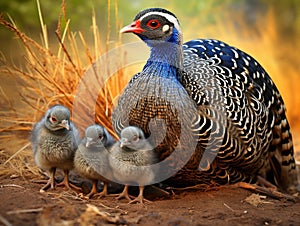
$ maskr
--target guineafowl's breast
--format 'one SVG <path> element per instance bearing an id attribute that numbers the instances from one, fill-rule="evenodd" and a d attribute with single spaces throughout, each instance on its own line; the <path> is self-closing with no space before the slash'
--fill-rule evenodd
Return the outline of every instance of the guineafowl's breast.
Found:
<path id="1" fill-rule="evenodd" d="M 140 127 L 155 148 L 159 159 L 162 160 L 169 156 L 176 148 L 180 148 L 182 152 L 176 161 L 186 160 L 190 158 L 184 155 L 190 155 L 191 149 L 195 148 L 196 141 L 191 130 L 193 120 L 197 117 L 195 105 L 182 85 L 173 77 L 162 77 L 158 68 L 155 73 L 150 75 L 143 71 L 132 79 L 121 96 L 119 100 L 118 104 L 113 113 L 113 122 L 115 129 L 118 133 L 125 127 L 129 125 Z M 193 146 L 195 146 L 191 148 L 187 146 Z"/>

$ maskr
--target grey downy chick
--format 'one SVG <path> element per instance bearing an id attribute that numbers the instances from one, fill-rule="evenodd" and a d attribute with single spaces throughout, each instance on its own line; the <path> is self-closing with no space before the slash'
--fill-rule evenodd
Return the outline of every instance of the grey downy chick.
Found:
<path id="1" fill-rule="evenodd" d="M 107 195 L 107 188 L 109 181 L 107 178 L 111 178 L 111 169 L 108 160 L 108 149 L 115 143 L 114 139 L 108 132 L 105 128 L 99 125 L 95 124 L 86 128 L 85 132 L 85 136 L 82 140 L 77 150 L 75 155 L 74 162 L 75 168 L 80 175 L 92 181 L 93 184 L 90 193 L 85 197 L 90 198 L 94 195 L 102 197 Z M 97 184 L 98 180 L 102 181 L 104 184 L 103 192 L 97 193 Z"/>
<path id="2" fill-rule="evenodd" d="M 131 126 L 124 128 L 121 132 L 121 136 L 120 141 L 115 144 L 111 149 L 110 164 L 113 169 L 113 174 L 115 179 L 120 183 L 125 184 L 124 191 L 116 198 L 118 199 L 125 198 L 132 201 L 128 202 L 131 203 L 139 202 L 143 204 L 144 200 L 150 202 L 144 198 L 143 193 L 144 189 L 144 185 L 150 184 L 154 181 L 155 175 L 155 170 L 149 167 L 152 164 L 156 163 L 157 159 L 154 151 L 154 147 L 146 140 L 143 132 L 140 128 Z M 135 199 L 131 200 L 128 193 L 129 184 L 134 184 L 139 186 L 139 195 Z"/>
<path id="3" fill-rule="evenodd" d="M 54 189 L 55 187 L 55 173 L 57 168 L 64 170 L 64 180 L 56 186 L 64 185 L 68 188 L 73 188 L 77 190 L 80 189 L 69 182 L 68 173 L 74 166 L 73 161 L 76 149 L 77 149 L 79 140 L 79 132 L 70 120 L 70 113 L 69 109 L 61 105 L 55 105 L 49 109 L 41 120 L 35 124 L 32 131 L 31 138 L 35 163 L 42 169 L 47 171 L 50 177 L 47 183 L 40 191 L 44 191 L 49 188 Z"/>

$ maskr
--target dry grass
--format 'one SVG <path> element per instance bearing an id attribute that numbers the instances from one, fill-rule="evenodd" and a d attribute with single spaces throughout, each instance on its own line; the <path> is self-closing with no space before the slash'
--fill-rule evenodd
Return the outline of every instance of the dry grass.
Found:
<path id="1" fill-rule="evenodd" d="M 66 16 L 64 3 L 63 2 L 59 21 L 65 20 L 66 24 L 63 29 L 60 21 L 57 27 L 57 41 L 50 50 L 46 26 L 43 22 L 42 14 L 39 10 L 42 32 L 42 45 L 32 39 L 21 31 L 11 20 L 1 18 L 0 23 L 13 32 L 22 45 L 25 51 L 23 67 L 6 60 L 4 56 L 0 56 L 3 66 L 0 67 L 0 73 L 3 78 L 7 76 L 12 81 L 15 88 L 12 92 L 17 98 L 12 99 L 0 85 L 0 103 L 2 107 L 0 111 L 1 122 L 0 127 L 0 177 L 9 174 L 17 174 L 25 177 L 38 174 L 37 169 L 34 165 L 31 155 L 31 149 L 28 139 L 29 134 L 34 122 L 38 121 L 50 105 L 62 104 L 77 112 L 74 122 L 82 133 L 86 126 L 95 122 L 105 125 L 113 133 L 110 119 L 115 100 L 122 89 L 127 83 L 132 74 L 122 69 L 109 78 L 102 77 L 99 72 L 91 70 L 92 77 L 87 81 L 83 82 L 82 78 L 94 62 L 112 48 L 112 43 L 108 43 L 110 32 L 107 32 L 106 40 L 100 40 L 100 32 L 96 23 L 95 14 L 92 18 L 92 29 L 94 42 L 89 44 L 81 32 L 76 33 L 71 31 L 69 27 L 70 22 Z M 251 37 L 251 42 L 241 38 L 233 26 L 226 26 L 214 27 L 218 32 L 217 38 L 236 45 L 252 55 L 266 68 L 283 94 L 289 110 L 288 115 L 294 131 L 298 131 L 298 109 L 293 107 L 300 105 L 300 98 L 294 96 L 293 91 L 299 88 L 297 83 L 298 73 L 294 65 L 284 64 L 278 64 L 277 58 L 281 56 L 283 50 L 285 54 L 290 52 L 289 58 L 297 57 L 294 45 L 285 45 L 285 49 L 278 49 L 276 45 L 281 41 L 278 35 L 274 21 L 274 15 L 270 12 L 265 19 L 267 30 L 261 30 L 260 35 Z M 116 59 L 106 59 L 109 64 L 114 60 L 119 67 L 124 63 Z M 290 81 L 288 83 L 282 75 L 282 72 L 289 73 Z M 194 37 L 204 37 L 205 32 L 201 29 L 201 34 L 192 33 Z M 245 28 L 243 36 L 252 35 L 251 31 Z M 115 7 L 115 17 L 118 22 L 117 6 Z M 206 34 L 210 34 L 212 28 L 207 28 Z M 113 47 L 121 45 L 120 41 L 115 43 Z M 76 98 L 77 94 L 86 98 Z M 72 108 L 76 99 L 76 109 Z M 78 85 L 83 86 L 78 92 Z M 240 26 L 248 28 L 244 23 Z M 189 37 L 187 30 L 185 37 Z M 253 45 L 254 41 L 258 45 Z M 54 53 L 53 49 L 58 49 Z M 109 2 L 108 7 L 111 7 Z"/>
<path id="2" fill-rule="evenodd" d="M 42 45 L 28 36 L 18 29 L 14 23 L 3 18 L 0 19 L 0 23 L 8 29 L 12 31 L 21 43 L 25 50 L 24 63 L 25 66 L 19 66 L 9 62 L 2 55 L 1 60 L 3 65 L 0 69 L 1 76 L 6 76 L 15 81 L 16 86 L 14 92 L 16 99 L 10 98 L 0 86 L 1 103 L 3 107 L 0 112 L 1 122 L 0 130 L 1 150 L 0 154 L 1 160 L 1 174 L 4 175 L 11 169 L 21 175 L 24 169 L 22 164 L 28 162 L 31 155 L 30 146 L 28 143 L 28 138 L 31 130 L 34 123 L 39 120 L 49 107 L 55 104 L 61 104 L 66 106 L 72 111 L 75 96 L 79 92 L 84 98 L 76 98 L 76 114 L 80 116 L 73 121 L 82 133 L 85 127 L 95 122 L 103 125 L 107 127 L 111 133 L 114 133 L 110 121 L 113 105 L 113 101 L 127 83 L 130 77 L 123 75 L 122 70 L 108 79 L 105 78 L 95 71 L 89 75 L 89 80 L 81 80 L 87 70 L 108 48 L 103 49 L 98 28 L 96 23 L 95 14 L 92 18 L 92 27 L 94 42 L 92 47 L 88 45 L 82 33 L 74 33 L 69 28 L 70 21 L 66 18 L 64 2 L 61 8 L 60 22 L 63 18 L 66 22 L 65 28 L 61 31 L 61 23 L 58 24 L 56 33 L 57 37 L 56 47 L 52 49 L 59 49 L 56 53 L 49 49 L 49 43 L 46 26 L 43 22 L 42 14 L 39 9 L 39 12 L 42 30 Z M 92 105 L 96 112 L 95 117 L 87 106 Z M 84 48 L 86 53 L 80 52 L 80 48 Z M 81 90 L 77 90 L 79 83 L 81 86 Z M 23 142 L 18 143 L 14 142 L 20 140 Z M 116 48 L 120 43 L 115 43 Z M 96 93 L 94 88 L 99 88 Z M 83 61 L 88 62 L 84 66 Z M 97 102 L 92 102 L 96 98 Z"/>

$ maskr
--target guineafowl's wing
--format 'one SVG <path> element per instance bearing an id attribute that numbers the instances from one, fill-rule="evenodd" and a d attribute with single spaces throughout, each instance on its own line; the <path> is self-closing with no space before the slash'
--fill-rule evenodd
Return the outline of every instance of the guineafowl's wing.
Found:
<path id="1" fill-rule="evenodd" d="M 207 119 L 212 126 L 210 137 L 211 141 L 206 143 L 206 145 L 212 144 L 215 140 L 219 139 L 219 149 L 218 158 L 221 164 L 228 164 L 236 169 L 240 169 L 245 170 L 251 173 L 255 173 L 260 169 L 259 173 L 265 176 L 272 177 L 271 181 L 275 183 L 284 189 L 293 186 L 297 183 L 297 177 L 295 167 L 295 162 L 293 156 L 293 149 L 292 138 L 286 117 L 284 103 L 280 94 L 274 83 L 264 69 L 252 57 L 238 49 L 216 40 L 194 40 L 183 44 L 184 62 L 184 72 L 182 73 L 181 82 L 192 98 L 211 118 Z M 224 123 L 224 117 L 226 120 L 224 129 L 220 134 L 221 123 Z"/>

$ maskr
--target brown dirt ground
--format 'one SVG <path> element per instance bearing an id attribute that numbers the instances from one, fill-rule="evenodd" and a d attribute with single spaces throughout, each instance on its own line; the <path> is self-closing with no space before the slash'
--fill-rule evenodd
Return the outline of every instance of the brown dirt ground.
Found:
<path id="1" fill-rule="evenodd" d="M 143 206 L 140 204 L 127 204 L 127 200 L 117 200 L 113 197 L 95 198 L 88 200 L 82 199 L 81 196 L 74 192 L 60 187 L 53 191 L 48 191 L 44 193 L 38 192 L 42 185 L 33 181 L 33 179 L 38 180 L 42 178 L 37 178 L 25 179 L 19 176 L 8 175 L 0 179 L 0 225 L 84 225 L 106 225 L 114 223 L 128 225 L 247 225 L 300 225 L 300 201 L 293 202 L 284 200 L 277 200 L 270 198 L 257 195 L 247 190 L 230 186 L 220 188 L 208 191 L 191 190 L 185 191 L 171 191 L 169 196 L 154 187 L 146 187 L 144 196 L 153 202 Z M 130 193 L 136 194 L 137 188 L 131 188 Z M 84 188 L 91 185 L 84 181 L 82 184 Z M 109 187 L 111 193 L 113 188 Z"/>

